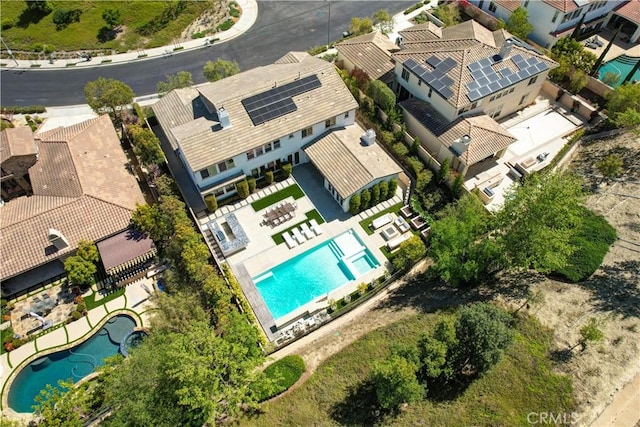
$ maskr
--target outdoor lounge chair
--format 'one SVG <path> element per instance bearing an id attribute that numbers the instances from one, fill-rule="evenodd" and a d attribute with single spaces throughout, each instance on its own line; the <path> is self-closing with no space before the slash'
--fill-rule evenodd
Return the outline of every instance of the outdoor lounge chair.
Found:
<path id="1" fill-rule="evenodd" d="M 301 227 L 302 232 L 306 238 L 310 240 L 311 239 L 316 235 L 312 232 L 307 223 L 302 223 L 300 227 Z"/>
<path id="2" fill-rule="evenodd" d="M 324 232 L 323 231 L 318 223 L 316 219 L 312 219 L 311 221 L 310 219 L 310 224 L 311 228 L 316 235 L 320 235 Z"/>
<path id="3" fill-rule="evenodd" d="M 290 232 L 286 232 L 282 233 L 282 236 L 289 249 L 291 249 L 297 246 L 298 244 L 292 237 L 289 233 Z"/>
<path id="4" fill-rule="evenodd" d="M 300 230 L 296 227 L 294 227 L 291 231 L 296 241 L 301 244 L 305 242 L 306 242 L 306 238 L 301 234 Z"/>

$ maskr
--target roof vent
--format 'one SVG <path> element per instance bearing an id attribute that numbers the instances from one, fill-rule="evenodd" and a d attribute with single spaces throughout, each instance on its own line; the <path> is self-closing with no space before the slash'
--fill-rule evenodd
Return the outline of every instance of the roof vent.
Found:
<path id="1" fill-rule="evenodd" d="M 451 149 L 459 156 L 463 154 L 468 148 L 471 141 L 471 137 L 466 134 L 461 137 L 453 142 L 451 146 Z"/>
<path id="2" fill-rule="evenodd" d="M 217 110 L 218 118 L 219 121 L 222 128 L 225 129 L 230 128 L 231 126 L 230 118 L 228 113 L 222 106 L 221 108 Z"/>
<path id="3" fill-rule="evenodd" d="M 369 146 L 374 145 L 376 141 L 376 134 L 374 130 L 375 129 L 368 129 L 365 133 L 361 135 L 361 139 L 364 145 Z"/>
<path id="4" fill-rule="evenodd" d="M 66 248 L 70 245 L 68 241 L 61 232 L 55 229 L 51 228 L 48 231 L 48 240 L 57 250 L 61 250 Z"/>
<path id="5" fill-rule="evenodd" d="M 403 36 L 399 35 L 396 39 L 396 45 L 401 48 L 403 47 Z"/>
<path id="6" fill-rule="evenodd" d="M 499 57 L 503 60 L 509 57 L 510 56 L 513 45 L 513 41 L 509 39 L 505 41 L 500 50 Z"/>

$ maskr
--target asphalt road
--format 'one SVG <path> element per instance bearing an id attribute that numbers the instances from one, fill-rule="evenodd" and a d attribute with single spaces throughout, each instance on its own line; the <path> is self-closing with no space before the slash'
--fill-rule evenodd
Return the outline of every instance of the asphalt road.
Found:
<path id="1" fill-rule="evenodd" d="M 305 1 L 258 1 L 258 20 L 246 33 L 228 42 L 194 51 L 179 53 L 166 58 L 159 58 L 124 64 L 105 65 L 83 69 L 37 70 L 3 70 L 0 75 L 0 105 L 32 105 L 61 106 L 85 103 L 84 90 L 86 83 L 101 77 L 113 78 L 127 83 L 138 96 L 154 93 L 158 81 L 164 80 L 165 75 L 187 70 L 191 72 L 195 83 L 205 82 L 202 67 L 206 61 L 220 58 L 237 61 L 243 70 L 272 63 L 289 51 L 304 51 L 311 47 L 326 44 L 328 39 L 329 23 L 329 1 Z M 385 9 L 394 14 L 411 5 L 414 1 L 351 1 L 331 1 L 330 40 L 337 40 L 348 27 L 352 16 L 372 16 L 378 9 Z"/>

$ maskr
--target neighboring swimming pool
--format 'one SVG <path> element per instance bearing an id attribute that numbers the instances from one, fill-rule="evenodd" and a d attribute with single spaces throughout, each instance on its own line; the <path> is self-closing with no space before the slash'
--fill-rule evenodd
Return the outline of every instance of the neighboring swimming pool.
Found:
<path id="1" fill-rule="evenodd" d="M 605 73 L 610 72 L 618 76 L 618 80 L 612 87 L 617 87 L 622 84 L 623 81 L 633 68 L 636 63 L 640 60 L 640 58 L 632 57 L 626 55 L 622 55 L 602 65 L 599 70 L 599 79 L 603 80 Z M 640 81 L 640 69 L 638 69 L 631 78 L 630 82 L 636 80 Z"/>
<path id="2" fill-rule="evenodd" d="M 136 325 L 135 321 L 128 315 L 117 315 L 108 320 L 106 324 L 86 341 L 70 349 L 57 352 L 39 358 L 29 364 L 20 371 L 11 386 L 8 396 L 8 404 L 15 412 L 32 412 L 32 407 L 35 403 L 35 398 L 47 384 L 57 385 L 59 380 L 65 380 L 70 378 L 75 382 L 92 373 L 96 367 L 103 365 L 104 358 L 117 354 L 122 338 L 132 331 Z"/>
<path id="3" fill-rule="evenodd" d="M 318 297 L 328 293 L 376 268 L 379 264 L 375 258 L 358 237 L 352 229 L 308 250 L 268 271 L 255 276 L 253 280 L 273 317 L 277 319 L 287 314 Z"/>

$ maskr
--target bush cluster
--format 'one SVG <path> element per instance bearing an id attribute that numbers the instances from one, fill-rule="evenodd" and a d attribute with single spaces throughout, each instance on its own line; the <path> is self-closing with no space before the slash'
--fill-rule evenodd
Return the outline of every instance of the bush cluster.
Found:
<path id="1" fill-rule="evenodd" d="M 0 111 L 4 114 L 29 114 L 42 113 L 46 112 L 46 107 L 39 105 L 32 105 L 30 106 L 23 106 L 25 107 L 17 106 L 8 106 L 0 107 Z"/>
<path id="2" fill-rule="evenodd" d="M 280 394 L 287 390 L 298 381 L 306 369 L 304 361 L 299 355 L 289 355 L 275 362 L 267 367 L 264 371 L 266 377 L 276 382 L 273 390 L 260 390 L 258 400 L 263 401 Z"/>

